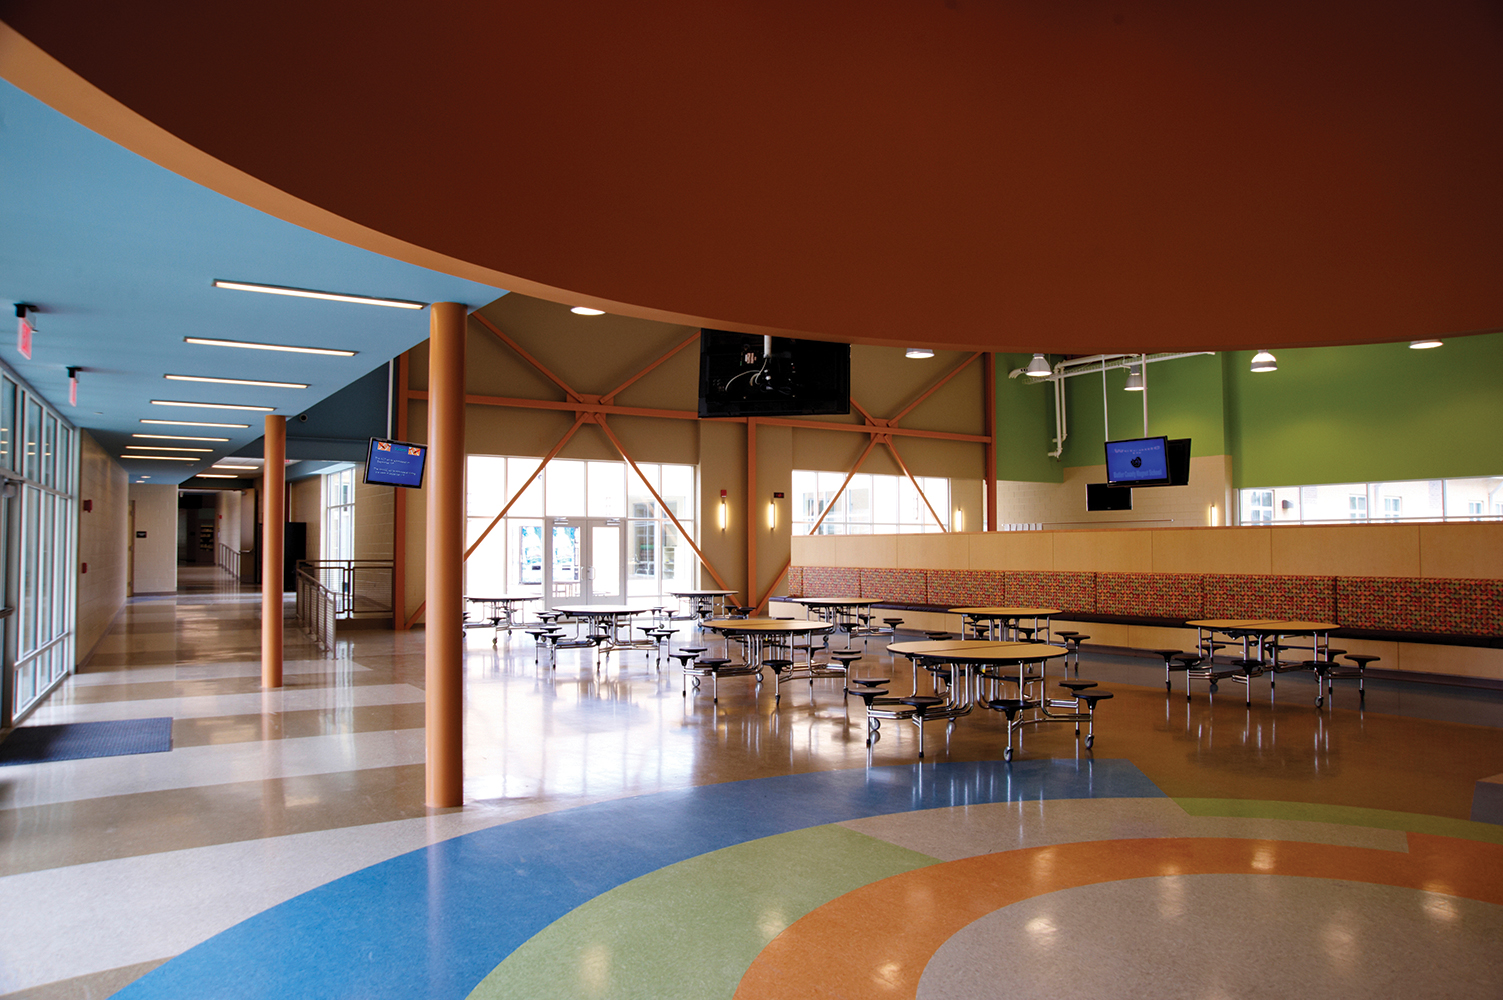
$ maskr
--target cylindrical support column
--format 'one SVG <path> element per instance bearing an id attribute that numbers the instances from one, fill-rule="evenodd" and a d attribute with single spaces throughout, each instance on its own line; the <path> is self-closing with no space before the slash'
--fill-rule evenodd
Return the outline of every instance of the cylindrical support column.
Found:
<path id="1" fill-rule="evenodd" d="M 426 543 L 426 802 L 431 808 L 463 805 L 463 603 L 465 404 L 464 372 L 466 311 L 461 303 L 434 303 L 430 308 L 428 411 L 428 463 Z"/>
<path id="2" fill-rule="evenodd" d="M 286 515 L 285 488 L 286 419 L 274 414 L 264 417 L 264 464 L 262 484 L 262 682 L 264 688 L 280 688 L 283 683 L 283 598 L 284 540 Z"/>

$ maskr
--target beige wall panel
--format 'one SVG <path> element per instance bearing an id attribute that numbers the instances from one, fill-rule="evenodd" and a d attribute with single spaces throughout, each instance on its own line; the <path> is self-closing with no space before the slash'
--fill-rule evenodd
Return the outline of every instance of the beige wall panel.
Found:
<path id="1" fill-rule="evenodd" d="M 786 593 L 786 580 L 782 575 L 783 567 L 790 563 L 791 474 L 792 437 L 796 432 L 792 428 L 759 425 L 757 429 L 757 483 L 754 491 L 755 505 L 753 524 L 756 535 L 756 551 L 757 563 L 751 604 L 766 594 Z M 777 522 L 775 527 L 769 524 L 769 505 L 774 503 L 777 509 Z M 774 501 L 773 493 L 783 492 L 783 499 Z"/>
<path id="2" fill-rule="evenodd" d="M 158 594 L 175 592 L 177 587 L 177 485 L 129 484 L 129 499 L 135 502 L 135 531 L 148 533 L 146 538 L 134 538 L 134 589 L 136 594 Z"/>
<path id="3" fill-rule="evenodd" d="M 1144 530 L 1125 530 L 1119 531 L 1099 530 L 1048 533 L 1054 542 L 1055 570 L 1109 572 L 1148 572 L 1153 563 L 1152 532 Z"/>
<path id="4" fill-rule="evenodd" d="M 1142 650 L 1162 648 L 1176 648 L 1189 652 L 1195 650 L 1196 640 L 1196 629 L 1163 628 L 1133 625 L 1127 627 L 1127 638 L 1125 645 Z M 1162 667 L 1162 660 L 1158 660 L 1158 665 Z"/>
<path id="5" fill-rule="evenodd" d="M 699 425 L 700 453 L 699 458 L 702 525 L 700 532 L 700 545 L 710 563 L 725 582 L 727 589 L 744 587 L 746 563 L 746 499 L 745 426 L 740 424 L 708 421 Z M 720 523 L 720 492 L 727 490 L 727 521 L 723 530 Z M 708 589 L 720 586 L 702 568 L 700 586 Z"/>
<path id="6" fill-rule="evenodd" d="M 1400 669 L 1406 672 L 1445 674 L 1496 680 L 1503 680 L 1503 649 L 1401 643 L 1399 647 Z M 1374 666 L 1388 667 L 1387 661 Z"/>
<path id="7" fill-rule="evenodd" d="M 968 542 L 970 569 L 1015 570 L 1050 570 L 1055 569 L 1053 534 L 1041 532 L 984 532 L 965 536 Z"/>
<path id="8" fill-rule="evenodd" d="M 839 536 L 824 535 L 798 536 L 791 539 L 791 552 L 794 565 L 830 566 L 837 565 L 837 552 L 836 543 Z"/>
<path id="9" fill-rule="evenodd" d="M 913 476 L 927 476 L 961 478 L 980 478 L 984 472 L 984 446 L 976 443 L 896 436 L 894 442 L 897 451 Z M 964 430 L 965 433 L 980 433 L 979 422 Z M 905 418 L 905 422 L 917 427 L 928 426 L 910 418 Z"/>
<path id="10" fill-rule="evenodd" d="M 1272 564 L 1270 535 L 1281 529 L 1239 527 L 1195 530 L 1159 530 L 1148 532 L 1152 540 L 1152 572 L 1169 573 L 1269 574 Z"/>
<path id="11" fill-rule="evenodd" d="M 466 409 L 466 450 L 468 454 L 541 457 L 549 452 L 573 423 L 574 414 L 560 411 L 527 410 L 470 404 Z M 418 426 L 422 421 L 415 419 L 419 411 L 426 415 L 426 401 L 414 401 L 409 410 L 410 428 Z M 415 431 L 409 429 L 409 435 L 415 442 L 425 440 L 414 436 Z"/>
<path id="12" fill-rule="evenodd" d="M 291 483 L 289 487 L 289 522 L 302 522 L 306 524 L 306 546 L 304 552 L 290 552 L 295 558 L 316 560 L 322 557 L 321 541 L 323 524 L 322 487 L 322 476 L 312 476 Z"/>
<path id="13" fill-rule="evenodd" d="M 833 536 L 836 540 L 835 549 L 836 565 L 878 568 L 898 568 L 898 535 L 849 535 L 845 536 Z"/>
<path id="14" fill-rule="evenodd" d="M 1330 526 L 1290 526 L 1270 529 L 1271 545 L 1271 572 L 1278 574 L 1346 575 L 1353 576 L 1418 576 L 1420 568 L 1419 555 L 1419 529 L 1417 525 L 1334 525 Z"/>
<path id="15" fill-rule="evenodd" d="M 868 434 L 836 431 L 823 431 L 800 428 L 793 439 L 792 467 L 797 469 L 849 473 L 870 440 Z M 868 474 L 900 475 L 901 471 L 883 446 L 877 445 L 866 458 L 859 471 Z"/>
<path id="16" fill-rule="evenodd" d="M 982 359 L 978 358 L 957 376 L 906 415 L 901 422 L 904 426 L 917 427 L 954 433 L 976 434 L 986 433 L 984 415 Z M 952 370 L 967 355 L 957 355 L 953 362 L 947 360 L 942 368 L 936 368 L 924 388 Z M 882 418 L 907 406 L 911 400 L 921 394 L 920 390 L 882 413 L 872 412 L 875 417 Z"/>
<path id="17" fill-rule="evenodd" d="M 897 543 L 896 568 L 939 569 L 969 569 L 972 534 L 955 533 L 939 534 L 903 534 L 895 536 Z"/>
<path id="18" fill-rule="evenodd" d="M 565 397 L 561 389 L 504 343 L 477 323 L 470 322 L 466 341 L 465 387 L 468 394 L 557 400 Z M 414 370 L 413 388 L 426 387 L 426 343 L 421 373 Z M 556 372 L 561 377 L 567 378 L 564 372 Z"/>
<path id="19" fill-rule="evenodd" d="M 609 420 L 610 428 L 634 460 L 641 462 L 667 464 L 698 465 L 700 452 L 699 437 L 699 422 L 685 420 L 614 417 Z M 599 428 L 582 428 L 581 433 L 604 437 Z M 612 456 L 617 454 L 612 447 Z"/>
<path id="20" fill-rule="evenodd" d="M 366 484 L 357 477 L 355 490 L 354 545 L 353 558 L 379 560 L 392 559 L 395 500 L 395 487 Z"/>
<path id="21" fill-rule="evenodd" d="M 957 533 L 965 532 L 981 533 L 984 525 L 984 497 L 982 480 L 975 478 L 954 478 L 951 482 L 951 509 L 949 513 L 951 531 Z M 958 522 L 955 517 L 956 510 L 962 513 Z"/>
<path id="22" fill-rule="evenodd" d="M 1418 526 L 1420 546 L 1420 575 L 1432 578 L 1503 578 L 1503 523 L 1474 523 L 1422 524 Z"/>
<path id="23" fill-rule="evenodd" d="M 126 470 L 86 432 L 79 430 L 79 499 L 92 501 L 92 511 L 84 513 L 79 503 L 78 562 L 88 566 L 88 571 L 77 575 L 76 602 L 76 654 L 81 664 L 92 651 L 125 603 L 128 562 L 129 485 Z"/>

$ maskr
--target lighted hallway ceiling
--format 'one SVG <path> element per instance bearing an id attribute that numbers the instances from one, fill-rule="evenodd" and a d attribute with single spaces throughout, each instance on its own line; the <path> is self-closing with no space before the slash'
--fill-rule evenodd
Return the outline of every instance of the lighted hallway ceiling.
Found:
<path id="1" fill-rule="evenodd" d="M 233 279 L 419 301 L 461 301 L 475 308 L 505 293 L 498 289 L 390 259 L 293 226 L 178 176 L 93 133 L 0 80 L 0 273 L 0 303 L 4 308 L 0 355 L 69 419 L 90 432 L 113 456 L 148 452 L 147 445 L 213 450 L 160 452 L 190 461 L 129 459 L 123 463 L 134 479 L 145 472 L 155 484 L 182 482 L 262 436 L 264 411 L 156 405 L 151 400 L 270 407 L 276 415 L 295 416 L 428 336 L 428 312 L 212 288 L 213 279 Z M 349 349 L 354 357 L 298 354 L 186 343 L 185 337 Z M 19 355 L 10 305 L 21 300 L 40 306 L 31 361 Z M 307 389 L 171 379 L 166 375 L 303 384 Z M 68 366 L 80 366 L 78 407 L 68 405 Z M 250 425 L 243 428 L 140 423 L 144 420 Z M 223 437 L 228 441 L 186 442 L 180 437 Z"/>
<path id="2" fill-rule="evenodd" d="M 1255 4 L 981 2 L 972 0 L 620 4 L 612 0 L 404 3 L 338 1 L 194 7 L 57 0 L 0 0 L 0 20 L 104 92 L 202 151 L 341 218 L 462 262 L 457 272 L 542 297 L 650 318 L 753 332 L 802 332 L 860 343 L 1084 354 L 1404 341 L 1503 327 L 1503 87 L 1503 14 L 1484 0 L 1270 0 Z"/>

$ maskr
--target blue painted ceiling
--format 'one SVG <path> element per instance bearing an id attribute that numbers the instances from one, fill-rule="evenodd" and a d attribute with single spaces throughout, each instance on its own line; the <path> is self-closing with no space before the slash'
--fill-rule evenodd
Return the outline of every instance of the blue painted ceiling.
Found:
<path id="1" fill-rule="evenodd" d="M 152 399 L 273 406 L 277 415 L 295 416 L 428 337 L 428 310 L 405 310 L 215 289 L 212 280 L 226 279 L 427 302 L 456 300 L 476 309 L 506 292 L 397 261 L 318 235 L 226 198 L 127 151 L 0 80 L 0 333 L 0 357 L 72 422 L 86 429 L 115 457 L 126 455 L 125 444 L 150 444 L 132 433 L 158 433 L 228 437 L 203 464 L 132 459 L 124 463 L 134 482 L 144 472 L 155 483 L 178 483 L 263 437 L 262 412 L 155 406 Z M 351 359 L 184 344 L 187 336 L 357 350 Z M 31 361 L 17 350 L 11 305 L 32 302 L 40 309 Z M 169 381 L 166 373 L 309 383 L 304 390 Z M 194 420 L 250 424 L 246 429 L 175 428 L 140 424 L 142 418 Z M 69 406 L 66 368 L 80 366 L 78 406 Z"/>

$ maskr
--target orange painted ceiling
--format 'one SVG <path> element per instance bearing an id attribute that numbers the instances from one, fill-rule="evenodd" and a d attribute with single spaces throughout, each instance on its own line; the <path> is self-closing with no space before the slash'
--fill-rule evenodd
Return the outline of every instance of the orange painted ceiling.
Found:
<path id="1" fill-rule="evenodd" d="M 0 0 L 0 19 L 122 104 L 225 163 L 358 224 L 465 262 L 487 283 L 641 316 L 871 343 L 1071 353 L 1294 346 L 1401 340 L 1503 329 L 1503 6 L 1491 0 L 1265 0 L 1261 3 L 932 0 L 708 0 L 635 4 L 606 0 L 403 4 L 348 0 L 214 4 Z"/>

